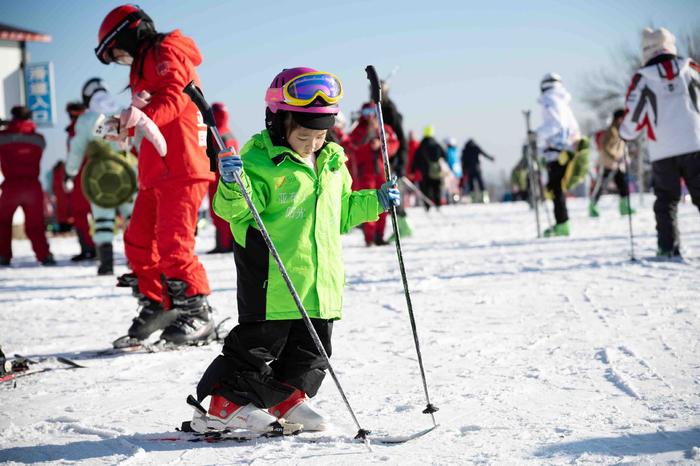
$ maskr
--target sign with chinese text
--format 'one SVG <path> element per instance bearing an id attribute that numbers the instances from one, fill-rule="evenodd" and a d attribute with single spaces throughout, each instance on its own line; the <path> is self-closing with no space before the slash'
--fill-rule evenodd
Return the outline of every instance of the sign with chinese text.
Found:
<path id="1" fill-rule="evenodd" d="M 50 62 L 42 63 L 30 63 L 25 66 L 25 85 L 27 106 L 32 112 L 32 119 L 38 126 L 42 127 L 53 126 L 56 122 L 56 114 L 55 93 L 53 64 Z"/>

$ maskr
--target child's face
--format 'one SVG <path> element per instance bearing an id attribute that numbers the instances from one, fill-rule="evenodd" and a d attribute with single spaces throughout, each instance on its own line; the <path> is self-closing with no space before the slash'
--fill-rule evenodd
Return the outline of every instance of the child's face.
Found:
<path id="1" fill-rule="evenodd" d="M 298 127 L 288 132 L 287 140 L 293 150 L 301 156 L 305 158 L 310 156 L 317 151 L 321 149 L 325 141 L 327 130 L 315 130 L 302 127 Z"/>

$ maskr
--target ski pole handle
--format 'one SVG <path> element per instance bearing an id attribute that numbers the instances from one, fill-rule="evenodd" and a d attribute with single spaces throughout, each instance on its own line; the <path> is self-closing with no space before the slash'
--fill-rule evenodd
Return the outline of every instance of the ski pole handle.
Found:
<path id="1" fill-rule="evenodd" d="M 365 70 L 370 84 L 371 99 L 375 102 L 377 115 L 379 136 L 380 136 L 381 150 L 385 173 L 386 181 L 390 181 L 391 175 L 386 137 L 384 126 L 383 116 L 381 106 L 381 88 L 376 70 L 372 65 L 368 65 Z M 391 210 L 395 210 L 394 206 Z"/>
<path id="2" fill-rule="evenodd" d="M 374 100 L 378 105 L 381 101 L 381 87 L 379 81 L 378 75 L 373 65 L 368 65 L 365 70 L 367 74 L 367 77 L 370 82 L 371 99 Z"/>
<path id="3" fill-rule="evenodd" d="M 194 81 L 190 81 L 183 90 L 184 93 L 189 96 L 202 115 L 203 121 L 211 131 L 219 151 L 225 150 L 226 146 L 217 128 L 215 119 L 212 108 L 205 99 L 201 90 L 196 86 Z"/>

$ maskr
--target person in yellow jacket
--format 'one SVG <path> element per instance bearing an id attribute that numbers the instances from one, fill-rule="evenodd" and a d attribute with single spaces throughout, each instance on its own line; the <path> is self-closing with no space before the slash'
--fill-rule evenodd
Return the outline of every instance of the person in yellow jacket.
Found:
<path id="1" fill-rule="evenodd" d="M 237 270 L 238 324 L 225 339 L 223 351 L 207 369 L 197 387 L 197 400 L 212 396 L 207 415 L 196 411 L 191 425 L 196 430 L 244 429 L 256 432 L 269 432 L 275 423 L 301 424 L 306 431 L 325 430 L 326 420 L 306 403 L 307 396 L 314 397 L 325 375 L 326 362 L 318 350 L 249 210 L 233 174 L 238 173 L 262 220 L 327 354 L 331 355 L 331 334 L 334 320 L 342 318 L 342 295 L 345 276 L 342 257 L 341 235 L 362 223 L 375 220 L 392 205 L 399 205 L 400 194 L 394 183 L 387 182 L 378 189 L 351 190 L 352 179 L 346 165 L 347 159 L 341 146 L 327 140 L 327 130 L 333 125 L 342 93 L 341 83 L 336 76 L 309 68 L 285 69 L 276 76 L 267 92 L 266 130 L 253 136 L 244 146 L 239 157 L 232 151 L 219 154 L 220 181 L 212 204 L 216 214 L 230 223 L 234 238 L 234 256 Z"/>

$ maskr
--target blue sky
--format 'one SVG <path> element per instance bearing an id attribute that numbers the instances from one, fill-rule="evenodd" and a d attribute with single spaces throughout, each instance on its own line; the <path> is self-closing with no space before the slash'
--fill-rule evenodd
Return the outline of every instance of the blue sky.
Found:
<path id="1" fill-rule="evenodd" d="M 551 70 L 560 73 L 574 97 L 574 109 L 580 121 L 586 117 L 585 108 L 575 100 L 588 72 L 611 66 L 613 51 L 627 45 L 639 49 L 640 28 L 650 25 L 667 27 L 680 38 L 699 25 L 697 1 L 546 1 L 384 1 L 308 2 L 199 0 L 195 1 L 142 1 L 138 3 L 154 20 L 158 31 L 179 29 L 196 40 L 205 60 L 198 70 L 208 100 L 225 102 L 231 111 L 232 130 L 243 141 L 264 127 L 264 92 L 275 74 L 284 67 L 309 66 L 336 73 L 344 82 L 346 96 L 340 108 L 348 115 L 367 99 L 368 88 L 364 67 L 372 63 L 383 76 L 398 66 L 390 94 L 403 114 L 406 128 L 421 133 L 424 125 L 434 124 L 438 138 L 454 136 L 461 144 L 471 136 L 498 159 L 484 167 L 490 176 L 511 168 L 518 157 L 524 134 L 523 109 L 533 109 L 535 125 L 540 119 L 536 102 L 540 77 Z M 129 80 L 127 67 L 101 65 L 94 56 L 98 28 L 105 15 L 121 1 L 0 0 L 1 22 L 49 34 L 54 38 L 50 44 L 29 44 L 31 61 L 53 61 L 56 73 L 57 103 L 62 110 L 68 100 L 77 100 L 84 80 L 101 75 L 115 92 L 124 88 Z M 44 167 L 65 156 L 65 113 L 61 111 L 56 128 L 44 131 L 49 143 Z"/>

